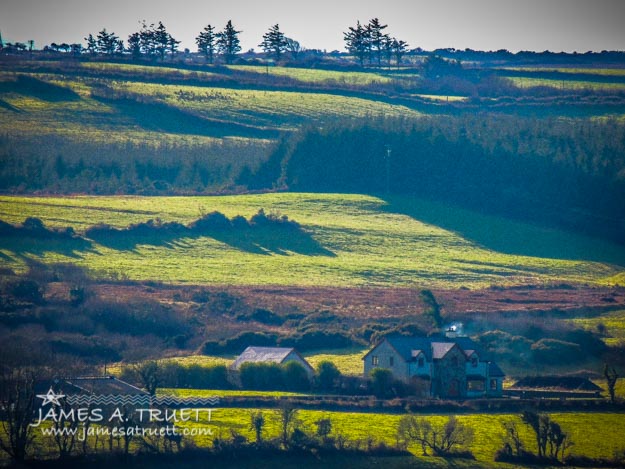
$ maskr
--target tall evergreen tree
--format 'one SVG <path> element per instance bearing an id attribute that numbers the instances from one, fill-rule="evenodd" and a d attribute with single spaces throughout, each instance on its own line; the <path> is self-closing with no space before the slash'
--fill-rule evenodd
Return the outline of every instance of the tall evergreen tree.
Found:
<path id="1" fill-rule="evenodd" d="M 391 61 L 393 54 L 393 41 L 394 39 L 387 35 L 384 38 L 382 46 L 384 59 L 386 62 L 389 68 L 391 67 Z"/>
<path id="2" fill-rule="evenodd" d="M 128 51 L 131 55 L 133 59 L 137 59 L 141 57 L 141 39 L 139 31 L 129 35 L 127 42 L 128 46 Z"/>
<path id="3" fill-rule="evenodd" d="M 369 33 L 367 28 L 363 27 L 358 20 L 356 27 L 349 27 L 348 31 L 344 33 L 344 40 L 346 44 L 347 50 L 357 58 L 361 66 L 364 66 L 364 61 L 368 54 L 369 46 Z"/>
<path id="4" fill-rule="evenodd" d="M 178 51 L 178 45 L 179 45 L 181 41 L 177 40 L 170 34 L 168 34 L 168 49 L 172 59 L 173 59 Z"/>
<path id="5" fill-rule="evenodd" d="M 266 53 L 271 55 L 277 61 L 279 61 L 282 55 L 286 50 L 287 43 L 285 35 L 280 31 L 278 23 L 270 28 L 268 32 L 263 35 L 263 41 L 259 45 Z"/>
<path id="6" fill-rule="evenodd" d="M 217 38 L 216 36 L 215 29 L 212 25 L 208 24 L 199 34 L 196 38 L 196 43 L 198 47 L 198 52 L 202 53 L 205 57 L 208 63 L 212 64 L 214 61 L 214 55 L 216 47 L 216 42 Z"/>
<path id="7" fill-rule="evenodd" d="M 139 33 L 140 41 L 140 48 L 143 53 L 151 57 L 156 54 L 156 33 L 155 29 L 154 24 L 148 25 L 144 20 L 142 23 L 142 27 Z"/>
<path id="8" fill-rule="evenodd" d="M 84 38 L 87 43 L 87 47 L 86 49 L 91 55 L 95 55 L 96 54 L 98 49 L 96 40 L 91 33 L 88 36 Z"/>
<path id="9" fill-rule="evenodd" d="M 222 54 L 227 64 L 231 64 L 236 54 L 241 50 L 240 42 L 238 35 L 243 31 L 237 31 L 232 24 L 232 20 L 228 20 L 224 30 L 217 34 L 217 48 L 220 54 Z"/>
<path id="10" fill-rule="evenodd" d="M 392 43 L 392 52 L 394 56 L 396 61 L 396 65 L 399 67 L 402 57 L 407 53 L 408 43 L 402 40 L 398 40 L 395 38 L 393 38 Z"/>
<path id="11" fill-rule="evenodd" d="M 170 36 L 165 27 L 163 23 L 159 21 L 158 26 L 154 30 L 154 36 L 155 48 L 156 52 L 160 57 L 161 61 L 163 61 L 169 45 L 169 40 Z"/>
<path id="12" fill-rule="evenodd" d="M 98 34 L 96 39 L 97 51 L 104 54 L 111 55 L 117 50 L 118 46 L 119 39 L 112 31 L 111 33 L 107 32 L 106 28 L 103 28 Z"/>
<path id="13" fill-rule="evenodd" d="M 367 28 L 369 35 L 371 62 L 374 57 L 378 66 L 381 66 L 381 62 L 384 49 L 384 45 L 387 38 L 387 35 L 382 32 L 389 25 L 382 25 L 378 18 L 374 18 L 369 21 Z"/>

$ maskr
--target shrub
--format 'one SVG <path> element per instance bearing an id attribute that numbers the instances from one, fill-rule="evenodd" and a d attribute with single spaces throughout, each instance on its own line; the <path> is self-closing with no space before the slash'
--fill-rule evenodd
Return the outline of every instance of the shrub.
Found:
<path id="1" fill-rule="evenodd" d="M 295 361 L 290 361 L 283 365 L 283 380 L 285 388 L 290 391 L 305 391 L 310 389 L 310 381 L 307 372 L 303 365 Z"/>
<path id="2" fill-rule="evenodd" d="M 250 362 L 241 364 L 240 371 L 240 378 L 243 389 L 262 390 L 275 390 L 284 389 L 283 370 L 278 364 L 272 363 L 253 363 Z"/>
<path id="3" fill-rule="evenodd" d="M 252 313 L 251 317 L 253 320 L 269 325 L 281 325 L 284 323 L 284 319 L 271 311 L 264 309 L 257 309 Z"/>
<path id="4" fill-rule="evenodd" d="M 316 380 L 318 388 L 323 391 L 329 391 L 333 389 L 337 386 L 338 381 L 340 380 L 341 374 L 335 364 L 329 361 L 321 361 L 317 366 L 317 380 Z"/>
<path id="5" fill-rule="evenodd" d="M 34 280 L 26 279 L 22 279 L 13 284 L 11 291 L 12 295 L 19 299 L 36 304 L 41 304 L 45 303 L 44 296 L 44 287 Z"/>
<path id="6" fill-rule="evenodd" d="M 161 337 L 171 337 L 188 332 L 188 325 L 183 317 L 156 301 L 138 301 L 129 303 L 113 302 L 108 302 L 92 299 L 86 302 L 83 307 L 86 314 L 95 322 L 100 324 L 110 331 L 139 336 L 151 334 Z"/>
<path id="7" fill-rule="evenodd" d="M 382 398 L 390 396 L 392 393 L 393 374 L 390 370 L 382 368 L 375 368 L 370 372 L 371 382 L 371 390 L 373 394 L 377 397 Z"/>
<path id="8" fill-rule="evenodd" d="M 190 229 L 198 233 L 202 233 L 214 231 L 222 231 L 232 229 L 232 222 L 223 214 L 217 211 L 213 211 L 203 216 L 189 225 Z"/>
<path id="9" fill-rule="evenodd" d="M 531 348 L 534 357 L 534 361 L 538 363 L 557 364 L 574 361 L 583 357 L 581 348 L 578 344 L 555 339 L 541 339 L 532 345 Z"/>

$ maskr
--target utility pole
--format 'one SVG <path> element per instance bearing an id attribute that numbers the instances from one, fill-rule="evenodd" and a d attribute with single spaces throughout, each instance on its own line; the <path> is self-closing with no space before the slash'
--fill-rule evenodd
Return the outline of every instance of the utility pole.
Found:
<path id="1" fill-rule="evenodd" d="M 385 163 L 386 177 L 386 195 L 390 194 L 390 168 L 391 150 L 392 152 L 390 145 L 386 144 L 388 145 L 385 145 L 386 149 Z"/>

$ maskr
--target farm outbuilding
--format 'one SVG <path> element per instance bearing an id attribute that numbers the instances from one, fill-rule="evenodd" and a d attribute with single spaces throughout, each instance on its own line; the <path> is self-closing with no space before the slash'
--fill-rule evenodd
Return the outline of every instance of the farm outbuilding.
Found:
<path id="1" fill-rule="evenodd" d="M 299 352 L 293 348 L 277 347 L 265 347 L 249 346 L 236 359 L 230 367 L 234 370 L 239 370 L 242 364 L 247 363 L 274 363 L 279 365 L 283 365 L 291 361 L 294 361 L 302 365 L 310 379 L 314 374 L 314 370 L 310 364 L 303 358 Z"/>
<path id="2" fill-rule="evenodd" d="M 597 398 L 601 396 L 603 389 L 587 378 L 574 376 L 551 376 L 528 376 L 519 380 L 506 390 L 505 394 L 512 397 L 529 398 Z"/>

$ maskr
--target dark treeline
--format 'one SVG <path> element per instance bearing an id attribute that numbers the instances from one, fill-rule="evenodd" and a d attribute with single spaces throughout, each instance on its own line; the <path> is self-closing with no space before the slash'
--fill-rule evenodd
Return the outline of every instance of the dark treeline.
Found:
<path id="1" fill-rule="evenodd" d="M 277 186 L 296 191 L 408 194 L 455 203 L 472 209 L 534 221 L 555 223 L 569 229 L 585 231 L 619 240 L 625 239 L 622 221 L 625 217 L 625 126 L 615 121 L 602 121 L 522 118 L 510 116 L 459 116 L 416 120 L 385 120 L 327 125 L 321 129 L 311 128 L 284 140 L 264 165 L 244 183 L 253 188 Z"/>
<path id="2" fill-rule="evenodd" d="M 205 140 L 190 142 L 176 141 L 162 142 L 141 142 L 128 139 L 94 141 L 85 139 L 75 140 L 59 135 L 28 136 L 4 133 L 0 135 L 0 191 L 17 193 L 41 191 L 56 193 L 127 194 L 197 193 L 218 192 L 229 187 L 245 165 L 256 166 L 266 153 L 265 142 L 240 139 L 227 139 L 213 142 Z"/>

